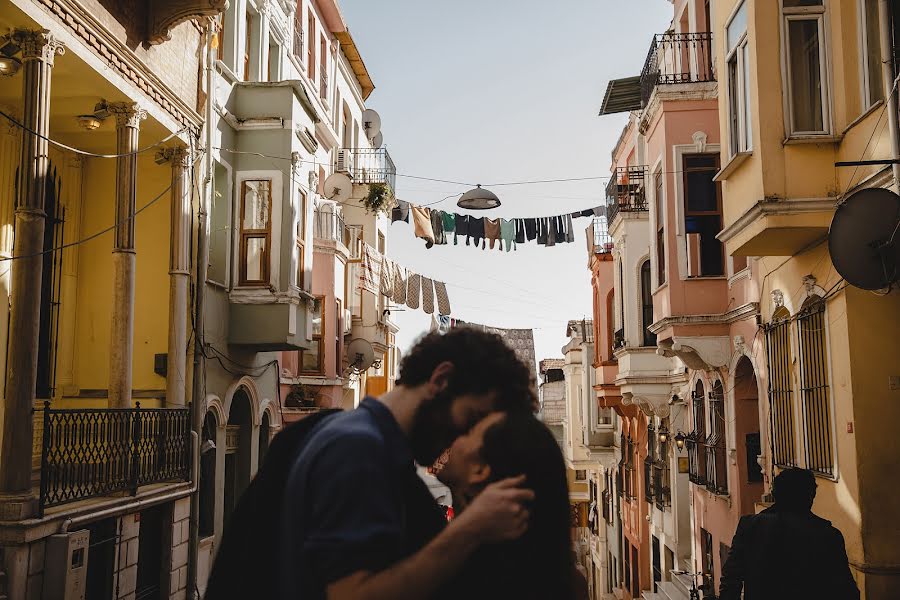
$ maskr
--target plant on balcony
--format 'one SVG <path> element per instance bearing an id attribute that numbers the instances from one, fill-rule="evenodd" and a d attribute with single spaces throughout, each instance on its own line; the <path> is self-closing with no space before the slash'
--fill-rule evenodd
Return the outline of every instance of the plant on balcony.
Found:
<path id="1" fill-rule="evenodd" d="M 387 212 L 391 208 L 392 200 L 392 196 L 388 187 L 385 183 L 373 183 L 369 185 L 368 195 L 362 201 L 364 206 L 369 213 Z"/>
<path id="2" fill-rule="evenodd" d="M 312 387 L 299 383 L 291 386 L 290 390 L 285 399 L 285 406 L 295 408 L 314 408 L 317 406 L 318 392 Z"/>

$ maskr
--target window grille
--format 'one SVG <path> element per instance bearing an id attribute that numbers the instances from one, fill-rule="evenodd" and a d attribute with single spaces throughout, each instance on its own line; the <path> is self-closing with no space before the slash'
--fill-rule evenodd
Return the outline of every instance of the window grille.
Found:
<path id="1" fill-rule="evenodd" d="M 703 447 L 706 437 L 704 401 L 705 393 L 702 382 L 698 382 L 695 390 L 692 394 L 692 411 L 694 423 L 694 429 L 687 435 L 686 444 L 688 450 L 689 468 L 689 480 L 696 484 L 702 485 L 706 483 L 706 462 Z"/>
<path id="2" fill-rule="evenodd" d="M 827 369 L 828 365 L 825 329 L 825 302 L 816 296 L 807 301 L 807 305 L 800 313 L 797 318 L 799 349 L 800 383 L 806 462 L 806 467 L 813 471 L 827 475 L 832 475 L 834 471 L 828 377 Z"/>
<path id="3" fill-rule="evenodd" d="M 794 435 L 795 427 L 793 400 L 791 330 L 790 316 L 786 309 L 782 308 L 775 313 L 773 322 L 765 327 L 768 359 L 769 387 L 769 397 L 771 420 L 771 432 L 774 449 L 774 461 L 777 466 L 796 466 L 796 459 Z"/>
<path id="4" fill-rule="evenodd" d="M 726 436 L 724 408 L 724 394 L 721 382 L 716 382 L 709 397 L 710 433 L 705 442 L 706 460 L 706 485 L 709 490 L 718 494 L 728 493 L 725 440 Z"/>

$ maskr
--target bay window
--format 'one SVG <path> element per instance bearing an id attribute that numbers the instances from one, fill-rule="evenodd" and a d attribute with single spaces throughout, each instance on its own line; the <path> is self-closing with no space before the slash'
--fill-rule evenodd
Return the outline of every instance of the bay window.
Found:
<path id="1" fill-rule="evenodd" d="M 749 152 L 752 147 L 752 131 L 751 127 L 749 51 L 747 28 L 747 6 L 745 1 L 734 14 L 726 27 L 726 58 L 728 123 L 730 142 L 729 148 L 731 156 L 744 152 Z"/>
<path id="2" fill-rule="evenodd" d="M 789 130 L 792 135 L 828 134 L 830 118 L 828 106 L 826 54 L 825 49 L 825 8 L 822 0 L 783 0 L 783 34 L 785 39 L 787 78 Z"/>
<path id="3" fill-rule="evenodd" d="M 325 300 L 325 296 L 319 296 L 314 299 L 311 315 L 313 347 L 310 351 L 304 350 L 299 351 L 300 358 L 299 362 L 301 375 L 324 375 L 324 326 L 325 310 L 324 306 Z"/>
<path id="4" fill-rule="evenodd" d="M 270 281 L 271 229 L 271 180 L 247 180 L 242 183 L 241 194 L 241 208 L 239 272 L 239 284 L 243 286 L 267 286 Z"/>

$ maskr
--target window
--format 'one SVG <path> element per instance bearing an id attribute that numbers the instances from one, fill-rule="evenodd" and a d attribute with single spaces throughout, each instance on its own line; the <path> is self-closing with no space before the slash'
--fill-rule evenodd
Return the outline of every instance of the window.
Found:
<path id="1" fill-rule="evenodd" d="M 312 10 L 308 10 L 307 25 L 308 29 L 307 52 L 307 66 L 310 82 L 315 83 L 316 79 L 316 55 L 315 51 L 316 35 L 316 28 L 315 19 Z"/>
<path id="2" fill-rule="evenodd" d="M 226 13 L 224 12 L 219 14 L 216 18 L 217 30 L 218 28 L 216 39 L 216 56 L 219 61 L 224 60 L 225 27 L 225 21 Z"/>
<path id="3" fill-rule="evenodd" d="M 809 296 L 797 318 L 801 403 L 806 461 L 806 467 L 812 471 L 833 476 L 834 468 L 833 459 L 827 346 L 825 328 L 825 302 L 819 296 Z"/>
<path id="4" fill-rule="evenodd" d="M 716 237 L 722 229 L 722 213 L 721 186 L 712 179 L 719 170 L 719 154 L 691 154 L 683 156 L 685 220 L 685 230 L 687 234 L 688 273 L 689 277 L 706 277 L 721 276 L 725 275 L 724 246 Z"/>
<path id="5" fill-rule="evenodd" d="M 343 307 L 340 299 L 336 299 L 335 302 L 335 361 L 335 365 L 336 377 L 341 377 L 343 372 L 342 357 L 342 351 L 343 345 L 342 341 L 343 335 Z"/>
<path id="6" fill-rule="evenodd" d="M 302 19 L 302 0 L 298 0 L 294 17 L 292 45 L 292 53 L 298 62 L 302 62 L 304 46 L 304 35 Z"/>
<path id="7" fill-rule="evenodd" d="M 783 30 L 785 38 L 788 95 L 790 132 L 794 134 L 828 134 L 829 128 L 826 59 L 824 40 L 825 36 L 824 21 L 825 11 L 823 0 L 783 0 Z"/>
<path id="8" fill-rule="evenodd" d="M 325 317 L 324 310 L 324 296 L 319 296 L 314 299 L 312 314 L 312 349 L 308 351 L 304 350 L 299 350 L 300 375 L 324 375 L 324 322 Z"/>
<path id="9" fill-rule="evenodd" d="M 576 470 L 575 473 L 575 480 L 578 481 L 585 481 L 587 478 L 587 474 L 586 470 Z"/>
<path id="10" fill-rule="evenodd" d="M 655 493 L 653 471 L 654 459 L 656 452 L 657 435 L 652 420 L 648 423 L 647 436 L 647 455 L 644 461 L 644 482 L 645 502 L 653 505 Z"/>
<path id="11" fill-rule="evenodd" d="M 769 375 L 769 399 L 771 414 L 771 424 L 774 449 L 774 461 L 777 466 L 796 466 L 794 431 L 793 383 L 792 368 L 793 361 L 791 343 L 791 323 L 790 314 L 786 308 L 781 307 L 773 313 L 772 322 L 765 327 Z"/>
<path id="12" fill-rule="evenodd" d="M 642 265 L 640 271 L 640 276 L 642 311 L 642 316 L 643 346 L 648 347 L 656 347 L 656 335 L 648 329 L 653 322 L 653 308 L 651 284 L 651 270 L 650 261 L 648 258 Z"/>
<path id="13" fill-rule="evenodd" d="M 732 256 L 732 274 L 738 273 L 748 267 L 748 257 L 744 256 Z"/>
<path id="14" fill-rule="evenodd" d="M 728 124 L 730 141 L 729 146 L 731 157 L 740 152 L 748 152 L 752 147 L 752 129 L 750 103 L 750 89 L 749 49 L 747 31 L 747 7 L 744 1 L 734 14 L 726 27 L 726 55 Z"/>
<path id="15" fill-rule="evenodd" d="M 296 275 L 295 279 L 296 285 L 299 289 L 305 289 L 305 244 L 307 209 L 307 195 L 302 189 L 298 191 L 299 195 L 299 199 L 298 216 L 295 235 L 297 251 Z"/>
<path id="16" fill-rule="evenodd" d="M 878 7 L 878 0 L 860 0 L 860 24 L 863 90 L 863 103 L 865 109 L 884 99 L 883 83 L 881 66 L 880 31 L 880 25 Z"/>
<path id="17" fill-rule="evenodd" d="M 706 487 L 712 492 L 719 494 L 724 494 L 728 492 L 726 465 L 726 425 L 724 409 L 724 390 L 721 382 L 717 380 L 709 396 L 709 416 L 710 422 L 709 435 L 705 440 L 706 452 Z"/>
<path id="18" fill-rule="evenodd" d="M 206 278 L 224 286 L 228 284 L 227 277 L 228 268 L 227 261 L 230 243 L 229 236 L 231 230 L 229 223 L 229 208 L 231 201 L 229 194 L 229 179 L 227 170 L 220 162 L 215 162 L 213 181 L 213 195 L 209 217 L 209 259 Z"/>
<path id="19" fill-rule="evenodd" d="M 705 453 L 702 449 L 706 439 L 705 389 L 702 382 L 698 381 L 692 394 L 692 407 L 693 429 L 686 438 L 686 445 L 688 449 L 689 469 L 689 478 L 691 482 L 701 485 L 705 483 L 706 469 Z"/>
<path id="20" fill-rule="evenodd" d="M 281 46 L 273 40 L 270 40 L 269 49 L 267 76 L 267 81 L 271 82 L 280 80 L 281 76 L 280 62 L 281 54 Z"/>
<path id="21" fill-rule="evenodd" d="M 654 463 L 654 483 L 656 506 L 661 510 L 671 506 L 671 479 L 669 463 L 669 441 L 671 434 L 669 427 L 669 422 L 667 418 L 663 418 L 660 422 L 660 432 L 668 432 L 668 435 L 664 441 L 658 439 L 657 452 Z"/>
<path id="22" fill-rule="evenodd" d="M 323 100 L 327 98 L 328 85 L 327 66 L 327 43 L 324 34 L 320 34 L 320 96 Z"/>
<path id="23" fill-rule="evenodd" d="M 665 242 L 665 216 L 664 183 L 661 167 L 654 175 L 655 187 L 656 217 L 657 230 L 656 241 L 657 284 L 662 286 L 666 281 Z"/>
<path id="24" fill-rule="evenodd" d="M 701 573 L 703 584 L 709 586 L 711 591 L 714 589 L 714 573 L 713 550 L 713 540 L 710 532 L 701 527 L 701 561 L 702 571 Z"/>
<path id="25" fill-rule="evenodd" d="M 250 61 L 251 59 L 253 18 L 251 13 L 248 11 L 245 15 L 245 38 L 243 64 L 242 80 L 249 81 L 250 77 Z"/>
<path id="26" fill-rule="evenodd" d="M 271 180 L 247 180 L 242 183 L 240 241 L 240 256 L 239 279 L 240 285 L 259 286 L 268 285 L 271 242 Z"/>

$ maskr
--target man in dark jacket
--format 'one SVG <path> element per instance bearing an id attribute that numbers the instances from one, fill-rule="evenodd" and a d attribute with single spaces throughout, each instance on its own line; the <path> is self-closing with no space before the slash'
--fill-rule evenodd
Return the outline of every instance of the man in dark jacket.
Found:
<path id="1" fill-rule="evenodd" d="M 816 491 L 815 478 L 811 471 L 803 469 L 789 469 L 782 472 L 775 478 L 773 492 L 775 504 L 759 514 L 742 517 L 736 531 L 728 558 L 724 566 L 720 586 L 720 600 L 740 600 L 742 587 L 744 591 L 744 600 L 773 600 L 807 598 L 821 600 L 859 600 L 859 592 L 850 571 L 843 538 L 840 532 L 827 521 L 813 514 L 811 510 Z"/>

